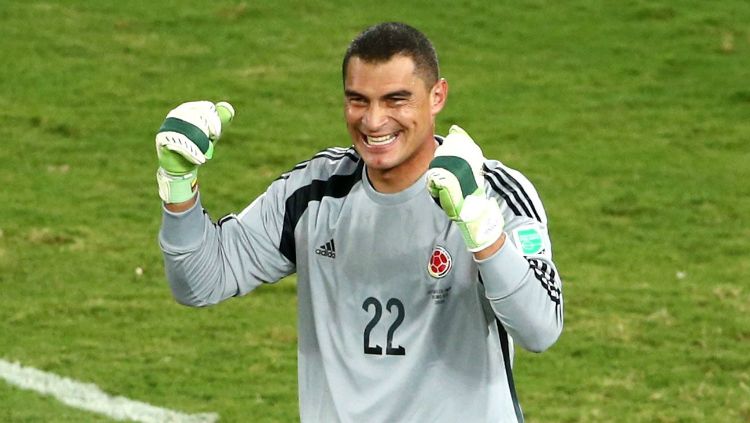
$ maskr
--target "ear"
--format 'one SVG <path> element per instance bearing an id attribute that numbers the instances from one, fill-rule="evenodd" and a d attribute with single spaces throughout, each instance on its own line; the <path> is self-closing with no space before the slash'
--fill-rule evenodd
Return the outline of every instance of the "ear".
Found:
<path id="1" fill-rule="evenodd" d="M 447 99 L 448 91 L 448 83 L 444 78 L 440 78 L 431 89 L 430 94 L 431 113 L 434 117 L 442 110 L 445 105 Z"/>

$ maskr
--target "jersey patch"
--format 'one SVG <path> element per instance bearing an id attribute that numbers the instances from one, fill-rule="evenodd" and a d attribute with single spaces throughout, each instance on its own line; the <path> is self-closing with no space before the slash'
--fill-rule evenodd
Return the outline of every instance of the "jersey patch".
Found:
<path id="1" fill-rule="evenodd" d="M 452 269 L 452 258 L 446 249 L 440 246 L 436 246 L 431 254 L 428 265 L 428 273 L 434 278 L 442 278 Z"/>
<path id="2" fill-rule="evenodd" d="M 544 250 L 544 244 L 542 236 L 539 230 L 533 226 L 524 226 L 513 230 L 513 237 L 517 246 L 521 249 L 523 255 L 531 255 L 538 254 Z"/>

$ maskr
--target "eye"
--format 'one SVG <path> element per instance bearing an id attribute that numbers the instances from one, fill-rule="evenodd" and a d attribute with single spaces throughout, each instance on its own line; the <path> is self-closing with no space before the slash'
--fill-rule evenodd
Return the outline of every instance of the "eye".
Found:
<path id="1" fill-rule="evenodd" d="M 410 97 L 405 95 L 394 95 L 386 98 L 387 104 L 392 107 L 396 107 L 401 106 L 409 102 Z"/>
<path id="2" fill-rule="evenodd" d="M 365 98 L 357 96 L 350 96 L 348 97 L 347 98 L 347 103 L 352 106 L 365 106 L 367 105 L 367 101 Z"/>

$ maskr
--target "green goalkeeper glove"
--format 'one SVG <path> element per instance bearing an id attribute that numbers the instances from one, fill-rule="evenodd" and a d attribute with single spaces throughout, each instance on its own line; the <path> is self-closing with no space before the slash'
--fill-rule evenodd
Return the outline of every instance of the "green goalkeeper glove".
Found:
<path id="1" fill-rule="evenodd" d="M 213 158 L 214 143 L 221 137 L 222 127 L 230 122 L 234 115 L 234 110 L 229 103 L 223 102 L 215 104 L 209 101 L 196 101 L 182 104 L 169 112 L 155 138 L 159 167 L 156 174 L 160 198 L 167 203 L 178 203 L 186 201 L 193 197 L 197 181 L 198 166 Z"/>
<path id="2" fill-rule="evenodd" d="M 497 201 L 486 196 L 484 189 L 484 181 L 482 167 L 485 159 L 480 148 L 464 130 L 455 124 L 449 129 L 449 134 L 438 148 L 426 174 L 428 191 L 450 219 L 456 222 L 470 252 L 476 252 L 487 248 L 500 238 L 503 232 L 504 220 Z"/>

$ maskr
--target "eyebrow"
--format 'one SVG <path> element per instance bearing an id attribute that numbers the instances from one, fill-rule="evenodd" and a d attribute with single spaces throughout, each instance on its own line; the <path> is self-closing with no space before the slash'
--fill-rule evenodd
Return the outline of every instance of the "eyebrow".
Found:
<path id="1" fill-rule="evenodd" d="M 387 94 L 383 96 L 383 98 L 390 99 L 400 97 L 408 98 L 412 96 L 412 92 L 407 90 L 397 90 L 399 91 L 392 92 Z"/>
<path id="2" fill-rule="evenodd" d="M 386 99 L 390 99 L 402 97 L 408 98 L 412 96 L 412 92 L 408 90 L 399 90 L 387 93 L 380 98 Z M 348 89 L 344 90 L 345 97 L 356 97 L 367 98 L 366 96 L 356 91 Z"/>
<path id="3" fill-rule="evenodd" d="M 345 89 L 345 92 L 344 90 L 345 97 L 363 97 L 365 96 L 355 91 L 349 89 Z"/>

